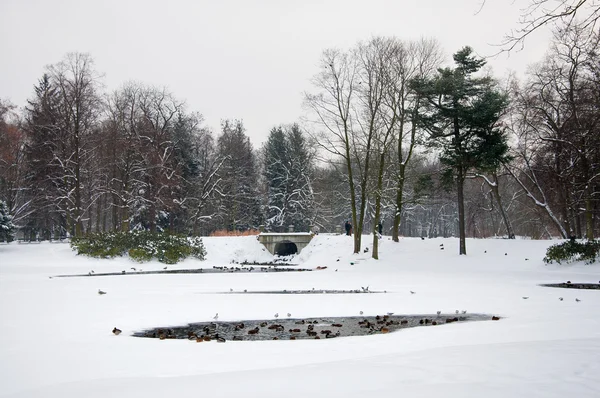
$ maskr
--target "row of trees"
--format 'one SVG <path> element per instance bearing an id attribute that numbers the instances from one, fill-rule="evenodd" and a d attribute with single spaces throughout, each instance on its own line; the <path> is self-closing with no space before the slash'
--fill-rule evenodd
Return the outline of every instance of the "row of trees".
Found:
<path id="1" fill-rule="evenodd" d="M 460 237 L 459 254 L 466 254 L 465 236 L 503 235 L 511 238 L 526 231 L 532 236 L 582 236 L 593 239 L 598 230 L 600 184 L 600 34 L 591 27 L 573 23 L 556 29 L 553 43 L 545 59 L 533 67 L 523 83 L 512 77 L 502 84 L 483 69 L 485 61 L 473 55 L 472 48 L 466 47 L 454 54 L 454 67 L 441 67 L 440 50 L 435 41 L 404 42 L 393 38 L 376 38 L 346 51 L 328 50 L 323 53 L 319 72 L 313 80 L 313 91 L 305 95 L 311 121 L 324 131 L 318 140 L 331 165 L 347 182 L 348 200 L 355 230 L 354 251 L 360 252 L 362 234 L 368 219 L 373 226 L 385 219 L 393 222 L 390 232 L 395 242 L 402 231 L 409 235 L 454 235 Z M 373 257 L 377 258 L 377 233 L 373 227 Z M 455 193 L 454 201 L 447 196 L 449 189 Z"/>
<path id="2" fill-rule="evenodd" d="M 274 229 L 293 224 L 306 229 L 311 222 L 312 195 L 309 176 L 311 157 L 305 136 L 296 125 L 277 127 L 270 134 L 274 151 L 265 150 L 263 157 L 253 149 L 242 122 L 237 120 L 223 120 L 218 138 L 204 126 L 202 116 L 186 110 L 185 104 L 166 90 L 131 82 L 109 95 L 101 92 L 100 80 L 89 54 L 68 54 L 62 62 L 50 66 L 34 88 L 34 95 L 19 118 L 13 107 L 3 103 L 1 139 L 3 144 L 0 183 L 1 200 L 6 203 L 16 225 L 44 238 L 67 233 L 77 236 L 90 232 L 113 230 L 143 229 L 205 234 L 218 229 L 241 230 L 256 228 L 266 221 Z M 277 181 L 278 186 L 265 185 L 262 181 Z M 270 191 L 268 200 L 262 199 Z"/>
<path id="3" fill-rule="evenodd" d="M 454 54 L 452 67 L 443 67 L 442 51 L 435 40 L 404 41 L 393 38 L 375 38 L 344 51 L 335 49 L 325 50 L 310 90 L 305 94 L 306 124 L 274 126 L 262 148 L 254 149 L 240 120 L 224 120 L 217 135 L 204 125 L 201 114 L 188 111 L 185 104 L 166 90 L 131 82 L 113 93 L 104 93 L 90 55 L 70 54 L 62 62 L 48 67 L 22 112 L 4 100 L 0 105 L 0 200 L 6 203 L 15 226 L 47 237 L 67 232 L 77 235 L 98 231 L 144 229 L 207 235 L 216 230 L 247 230 L 263 225 L 276 232 L 292 225 L 303 231 L 313 225 L 330 232 L 350 218 L 354 228 L 354 252 L 361 251 L 363 232 L 373 232 L 372 256 L 378 258 L 377 223 L 397 242 L 400 236 L 460 236 L 460 254 L 466 254 L 465 236 L 585 236 L 592 239 L 598 232 L 600 156 L 600 91 L 599 34 L 590 28 L 572 23 L 558 30 L 546 59 L 533 66 L 524 82 L 511 78 L 501 84 L 467 46 Z"/>

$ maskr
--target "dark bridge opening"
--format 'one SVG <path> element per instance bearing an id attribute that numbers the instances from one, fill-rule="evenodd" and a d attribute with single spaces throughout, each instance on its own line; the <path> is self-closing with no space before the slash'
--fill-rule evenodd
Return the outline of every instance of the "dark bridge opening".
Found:
<path id="1" fill-rule="evenodd" d="M 282 242 L 278 242 L 275 246 L 274 253 L 276 255 L 282 256 L 286 256 L 294 254 L 296 254 L 298 251 L 296 244 L 292 242 L 288 241 L 280 241 Z"/>

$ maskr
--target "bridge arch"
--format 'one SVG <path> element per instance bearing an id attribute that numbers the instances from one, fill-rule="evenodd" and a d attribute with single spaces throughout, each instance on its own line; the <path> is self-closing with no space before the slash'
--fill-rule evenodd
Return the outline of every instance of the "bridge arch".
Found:
<path id="1" fill-rule="evenodd" d="M 261 233 L 258 237 L 259 242 L 263 244 L 270 253 L 276 255 L 289 255 L 298 253 L 308 245 L 313 236 L 312 233 L 297 232 L 295 233 Z"/>
<path id="2" fill-rule="evenodd" d="M 284 241 L 280 241 L 275 244 L 274 253 L 276 255 L 282 256 L 286 256 L 298 253 L 298 248 L 296 244 L 295 243 L 288 240 L 282 240 Z"/>

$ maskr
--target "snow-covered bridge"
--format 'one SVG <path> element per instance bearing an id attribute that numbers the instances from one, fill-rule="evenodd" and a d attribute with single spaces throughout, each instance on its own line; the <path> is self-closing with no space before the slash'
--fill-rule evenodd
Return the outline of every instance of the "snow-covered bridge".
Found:
<path id="1" fill-rule="evenodd" d="M 311 241 L 313 234 L 308 232 L 290 232 L 286 233 L 259 233 L 259 242 L 263 244 L 269 251 L 271 253 L 275 255 L 288 255 L 298 253 Z"/>

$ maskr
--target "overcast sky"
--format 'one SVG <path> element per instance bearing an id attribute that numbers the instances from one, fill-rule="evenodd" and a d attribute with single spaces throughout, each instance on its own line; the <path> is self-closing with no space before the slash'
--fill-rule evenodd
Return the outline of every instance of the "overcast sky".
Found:
<path id="1" fill-rule="evenodd" d="M 18 106 L 24 106 L 46 65 L 60 62 L 67 52 L 89 52 L 95 60 L 96 69 L 104 75 L 103 82 L 107 90 L 111 91 L 132 80 L 169 89 L 178 98 L 186 101 L 188 110 L 203 113 L 207 125 L 218 131 L 220 120 L 226 118 L 242 119 L 255 148 L 262 144 L 272 126 L 298 121 L 302 115 L 302 93 L 311 89 L 310 79 L 316 72 L 321 51 L 333 47 L 346 48 L 377 35 L 414 39 L 421 36 L 434 37 L 440 41 L 448 56 L 463 46 L 470 45 L 481 57 L 493 54 L 505 34 L 516 27 L 520 10 L 528 0 L 488 0 L 479 13 L 482 0 L 328 0 L 324 1 L 310 0 L 160 0 L 0 0 L 0 98 L 8 99 Z M 543 30 L 528 40 L 524 50 L 488 60 L 497 76 L 504 76 L 510 69 L 522 74 L 527 65 L 540 60 L 546 50 L 549 33 Z"/>

